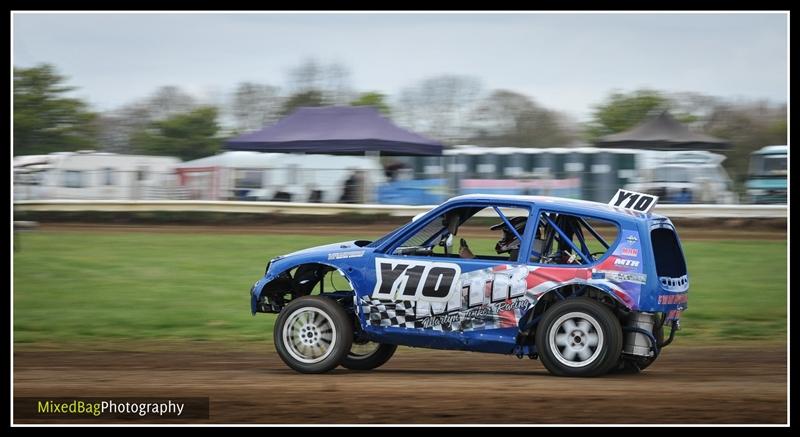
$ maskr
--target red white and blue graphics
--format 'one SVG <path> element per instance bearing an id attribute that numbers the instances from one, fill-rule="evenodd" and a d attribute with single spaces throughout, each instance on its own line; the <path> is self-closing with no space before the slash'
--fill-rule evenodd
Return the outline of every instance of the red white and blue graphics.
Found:
<path id="1" fill-rule="evenodd" d="M 276 312 L 275 291 L 284 291 L 285 273 L 302 265 L 323 265 L 336 270 L 349 281 L 351 290 L 335 290 L 326 294 L 351 303 L 362 335 L 370 341 L 408 346 L 504 353 L 515 351 L 522 325 L 535 322 L 531 312 L 547 293 L 573 284 L 602 291 L 629 310 L 665 314 L 667 320 L 676 320 L 687 307 L 689 282 L 680 242 L 669 219 L 656 213 L 626 210 L 610 205 L 564 199 L 528 196 L 468 196 L 453 199 L 373 242 L 359 240 L 314 247 L 271 259 L 264 276 L 251 287 L 251 312 Z M 425 227 L 457 208 L 495 207 L 529 208 L 529 221 L 554 213 L 615 223 L 619 232 L 599 259 L 582 260 L 580 264 L 552 264 L 535 262 L 535 231 L 539 225 L 527 226 L 520 239 L 519 252 L 533 255 L 529 261 L 524 255 L 512 260 L 482 258 L 468 259 L 452 256 L 433 256 L 395 251 Z M 623 194 L 616 196 L 614 203 L 634 202 L 634 198 Z"/>
<path id="2" fill-rule="evenodd" d="M 587 285 L 604 290 L 614 296 L 632 310 L 637 309 L 642 288 L 648 277 L 643 273 L 640 242 L 635 231 L 623 231 L 620 242 L 612 254 L 593 267 L 563 265 L 557 266 L 503 264 L 459 274 L 456 278 L 448 279 L 447 270 L 460 271 L 458 264 L 436 263 L 414 260 L 399 262 L 395 259 L 376 259 L 377 282 L 373 294 L 360 298 L 360 306 L 368 324 L 374 327 L 393 327 L 452 332 L 461 332 L 516 327 L 528 308 L 534 305 L 542 295 L 554 289 L 568 285 Z M 430 295 L 424 295 L 427 289 Z"/>

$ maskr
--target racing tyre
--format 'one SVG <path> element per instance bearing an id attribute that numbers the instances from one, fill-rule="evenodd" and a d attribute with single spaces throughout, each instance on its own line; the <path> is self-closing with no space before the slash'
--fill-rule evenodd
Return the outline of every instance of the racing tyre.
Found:
<path id="1" fill-rule="evenodd" d="M 350 350 L 341 362 L 342 366 L 348 369 L 365 371 L 374 369 L 386 363 L 392 357 L 396 350 L 397 346 L 390 344 L 384 344 L 369 342 L 358 343 L 354 342 Z"/>
<path id="2" fill-rule="evenodd" d="M 609 308 L 594 300 L 587 298 L 574 298 L 558 302 L 545 312 L 536 333 L 536 342 L 542 364 L 553 374 L 560 376 L 585 377 L 598 376 L 606 373 L 618 364 L 621 354 L 623 339 L 622 331 L 619 321 Z"/>
<path id="3" fill-rule="evenodd" d="M 630 358 L 621 358 L 617 364 L 609 373 L 616 374 L 637 374 L 646 368 L 655 361 L 655 358 L 649 358 L 643 357 L 638 359 Z"/>
<path id="4" fill-rule="evenodd" d="M 324 373 L 338 366 L 346 354 L 350 351 L 353 338 L 351 323 L 343 308 L 336 302 L 328 298 L 316 296 L 305 296 L 293 300 L 281 311 L 276 320 L 274 331 L 274 342 L 278 355 L 291 368 L 302 373 Z"/>

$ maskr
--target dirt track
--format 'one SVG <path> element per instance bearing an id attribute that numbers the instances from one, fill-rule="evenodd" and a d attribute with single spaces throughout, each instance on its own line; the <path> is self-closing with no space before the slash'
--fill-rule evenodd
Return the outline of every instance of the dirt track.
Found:
<path id="1" fill-rule="evenodd" d="M 153 397 L 210 396 L 211 423 L 538 423 L 787 423 L 786 346 L 750 347 L 692 347 L 670 346 L 653 366 L 640 375 L 618 375 L 592 379 L 559 378 L 550 376 L 539 362 L 507 356 L 448 351 L 400 349 L 390 362 L 374 372 L 359 373 L 338 369 L 326 375 L 301 375 L 289 370 L 266 344 L 262 352 L 228 351 L 221 347 L 193 351 L 188 343 L 179 352 L 100 352 L 16 351 L 14 363 L 14 395 L 50 398 L 61 396 L 149 396 Z M 32 423 L 27 419 L 15 423 Z"/>

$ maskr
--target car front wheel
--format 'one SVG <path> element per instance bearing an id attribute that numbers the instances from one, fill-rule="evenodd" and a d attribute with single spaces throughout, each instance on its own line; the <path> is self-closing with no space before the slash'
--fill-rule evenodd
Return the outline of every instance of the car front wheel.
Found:
<path id="1" fill-rule="evenodd" d="M 328 298 L 316 296 L 304 296 L 291 301 L 280 313 L 276 319 L 274 331 L 274 342 L 278 355 L 291 368 L 302 373 L 321 373 L 329 371 L 339 365 L 344 357 L 350 350 L 353 337 L 352 328 L 346 313 L 338 303 Z"/>
<path id="2" fill-rule="evenodd" d="M 608 307 L 594 300 L 586 298 L 576 298 L 561 301 L 545 312 L 536 333 L 536 343 L 542 363 L 551 373 L 560 376 L 598 376 L 606 373 L 618 363 L 622 348 L 622 331 L 619 321 Z"/>

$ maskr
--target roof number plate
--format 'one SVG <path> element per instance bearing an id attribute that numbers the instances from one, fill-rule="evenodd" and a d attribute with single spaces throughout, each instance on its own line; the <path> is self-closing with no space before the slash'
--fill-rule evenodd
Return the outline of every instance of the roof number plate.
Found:
<path id="1" fill-rule="evenodd" d="M 608 204 L 613 207 L 625 209 L 645 213 L 649 212 L 656 204 L 658 200 L 657 196 L 620 189 L 616 193 Z"/>

